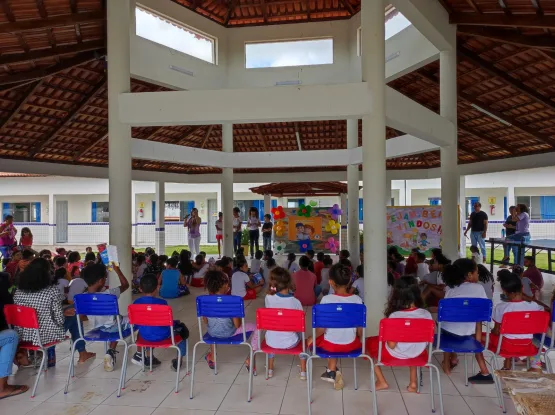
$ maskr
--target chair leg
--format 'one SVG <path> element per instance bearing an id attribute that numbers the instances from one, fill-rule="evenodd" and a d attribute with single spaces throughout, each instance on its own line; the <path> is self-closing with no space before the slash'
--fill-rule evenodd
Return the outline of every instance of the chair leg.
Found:
<path id="1" fill-rule="evenodd" d="M 422 368 L 420 367 L 418 368 L 417 369 L 417 393 L 419 394 L 421 391 L 422 386 L 423 388 L 423 375 Z"/>
<path id="2" fill-rule="evenodd" d="M 465 386 L 468 386 L 468 369 L 467 354 L 463 354 L 464 358 L 465 376 Z"/>
<path id="3" fill-rule="evenodd" d="M 47 357 L 47 353 L 46 349 L 42 349 L 42 354 L 43 354 L 41 362 L 38 373 L 37 374 L 33 389 L 31 396 L 31 399 L 35 397 L 37 387 L 41 376 L 44 369 L 46 365 Z"/>
<path id="4" fill-rule="evenodd" d="M 548 374 L 552 374 L 553 372 L 553 370 L 549 356 L 549 352 L 552 351 L 548 349 L 544 354 L 544 361 L 545 359 L 546 369 Z"/>
<path id="5" fill-rule="evenodd" d="M 142 370 L 144 373 L 145 369 L 145 348 L 143 347 L 141 347 L 142 364 Z"/>
<path id="6" fill-rule="evenodd" d="M 126 341 L 124 340 L 119 340 L 118 343 L 120 342 L 123 343 L 124 347 L 124 354 L 122 364 L 120 379 L 118 390 L 117 397 L 121 397 L 121 392 L 126 374 L 128 355 L 128 345 Z"/>
<path id="7" fill-rule="evenodd" d="M 266 380 L 270 379 L 269 378 L 269 357 L 267 353 L 265 353 L 266 369 Z M 255 355 L 256 357 L 256 354 Z"/>
<path id="8" fill-rule="evenodd" d="M 440 374 L 439 370 L 435 365 L 431 365 L 431 369 L 430 369 L 432 372 L 432 368 L 436 371 L 438 383 L 438 389 L 440 408 L 440 415 L 444 415 L 444 408 L 441 383 Z M 433 398 L 433 389 L 432 391 L 432 400 Z"/>
<path id="9" fill-rule="evenodd" d="M 189 374 L 189 360 L 188 358 L 190 353 L 188 339 L 185 340 L 186 346 L 186 353 L 185 357 L 186 361 L 186 375 L 184 376 L 188 376 Z"/>
<path id="10" fill-rule="evenodd" d="M 171 346 L 174 347 L 177 349 L 177 370 L 176 379 L 175 392 L 177 395 L 178 391 L 179 383 L 179 378 L 181 366 L 181 361 L 182 357 L 180 349 L 176 346 Z"/>
<path id="11" fill-rule="evenodd" d="M 515 369 L 515 359 L 513 358 L 511 358 L 511 370 L 514 371 Z"/>
<path id="12" fill-rule="evenodd" d="M 251 402 L 252 396 L 252 378 L 254 375 L 255 367 L 254 363 L 255 365 L 253 354 L 253 349 L 252 347 L 248 342 L 247 345 L 249 349 L 249 361 L 251 362 L 251 366 L 249 376 L 248 393 L 248 397 L 247 402 Z"/>
<path id="13" fill-rule="evenodd" d="M 72 345 L 70 353 L 70 363 L 68 373 L 64 394 L 67 394 L 70 380 L 70 377 L 74 376 L 74 354 L 76 349 L 75 344 L 81 340 L 77 339 Z"/>
<path id="14" fill-rule="evenodd" d="M 122 390 L 125 390 L 126 382 L 126 369 L 123 378 Z M 127 346 L 128 351 L 131 347 L 135 346 L 138 353 L 138 346 L 135 345 L 137 344 L 132 343 Z M 129 356 L 129 351 L 128 354 Z"/>
<path id="15" fill-rule="evenodd" d="M 432 413 L 435 413 L 435 405 L 434 394 L 433 375 L 433 371 L 431 365 L 429 365 L 430 379 L 430 391 L 431 401 Z"/>
<path id="16" fill-rule="evenodd" d="M 354 370 L 354 389 L 357 390 L 358 390 L 358 386 L 357 371 L 356 358 L 353 358 Z"/>
<path id="17" fill-rule="evenodd" d="M 506 410 L 504 402 L 502 387 L 501 381 L 497 376 L 493 375 L 497 393 L 499 401 L 500 406 L 504 414 L 505 412 L 506 414 Z M 494 355 L 492 359 L 492 366 L 495 371 L 497 368 L 497 357 Z"/>
<path id="18" fill-rule="evenodd" d="M 214 374 L 217 375 L 217 347 L 214 343 L 214 357 L 213 355 L 214 361 Z"/>
<path id="19" fill-rule="evenodd" d="M 312 383 L 312 356 L 307 359 L 307 387 L 308 407 L 308 414 L 311 415 L 311 407 L 312 399 L 311 395 Z"/>
<path id="20" fill-rule="evenodd" d="M 377 394 L 375 386 L 375 374 L 374 365 L 372 359 L 369 359 L 371 363 L 371 369 L 370 367 L 371 372 L 370 381 L 371 381 L 373 398 L 373 411 L 374 415 L 378 415 L 377 398 Z"/>
<path id="21" fill-rule="evenodd" d="M 196 360 L 196 349 L 199 344 L 203 344 L 201 343 L 196 343 L 193 348 L 192 363 L 191 376 L 190 395 L 190 399 L 194 399 L 193 398 L 194 379 Z"/>
<path id="22" fill-rule="evenodd" d="M 150 372 L 151 374 L 153 370 L 152 369 L 153 353 L 153 349 L 154 348 L 150 347 L 150 360 L 149 358 L 150 366 Z"/>

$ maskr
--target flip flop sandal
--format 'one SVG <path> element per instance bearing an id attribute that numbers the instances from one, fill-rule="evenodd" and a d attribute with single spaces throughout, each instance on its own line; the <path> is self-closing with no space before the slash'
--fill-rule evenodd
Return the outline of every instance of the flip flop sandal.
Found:
<path id="1" fill-rule="evenodd" d="M 458 360 L 455 362 L 450 362 L 450 369 L 452 370 L 458 366 L 459 361 Z"/>
<path id="2" fill-rule="evenodd" d="M 7 386 L 11 386 L 14 388 L 8 395 L 1 397 L 0 396 L 0 400 L 19 395 L 24 393 L 28 391 L 29 387 L 25 385 L 9 385 Z"/>
<path id="3" fill-rule="evenodd" d="M 96 354 L 89 356 L 85 361 L 78 361 L 78 364 L 84 364 L 92 359 L 94 360 L 96 358 Z"/>
<path id="4" fill-rule="evenodd" d="M 209 359 L 208 355 L 204 355 L 206 356 L 204 357 L 210 369 L 214 370 L 215 368 L 215 364 L 213 360 L 211 359 Z"/>

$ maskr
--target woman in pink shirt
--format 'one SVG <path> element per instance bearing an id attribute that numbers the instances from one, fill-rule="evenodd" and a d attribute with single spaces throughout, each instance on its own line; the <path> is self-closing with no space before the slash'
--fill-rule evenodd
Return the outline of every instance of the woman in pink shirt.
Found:
<path id="1" fill-rule="evenodd" d="M 299 265 L 301 269 L 293 274 L 292 277 L 295 287 L 295 297 L 300 301 L 303 306 L 311 306 L 315 304 L 322 290 L 322 289 L 317 283 L 317 278 L 315 274 L 308 270 L 311 261 L 308 257 L 302 256 L 299 261 Z"/>
<path id="2" fill-rule="evenodd" d="M 13 226 L 14 219 L 12 215 L 6 215 L 3 223 L 0 223 L 0 251 L 5 259 L 11 257 L 12 248 L 16 243 L 16 239 L 17 229 Z"/>

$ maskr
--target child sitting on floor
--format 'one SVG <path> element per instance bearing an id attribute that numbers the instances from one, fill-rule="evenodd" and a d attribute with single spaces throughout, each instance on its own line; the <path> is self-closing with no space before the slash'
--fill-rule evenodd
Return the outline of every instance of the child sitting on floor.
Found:
<path id="1" fill-rule="evenodd" d="M 189 290 L 185 278 L 177 268 L 178 262 L 177 258 L 172 257 L 167 260 L 167 269 L 162 272 L 160 278 L 160 296 L 163 298 L 177 298 L 189 294 Z"/>
<path id="2" fill-rule="evenodd" d="M 362 328 L 346 328 L 336 329 L 316 328 L 316 339 L 309 337 L 307 340 L 307 347 L 310 347 L 314 341 L 316 346 L 328 352 L 349 353 L 362 347 L 360 339 L 362 332 Z M 348 294 L 348 288 L 351 281 L 351 272 L 349 268 L 339 264 L 335 264 L 330 268 L 329 277 L 330 286 L 334 289 L 334 294 L 330 294 L 322 298 L 321 304 L 339 303 L 362 304 L 360 296 Z M 327 370 L 321 375 L 321 379 L 334 384 L 334 389 L 339 390 L 343 389 L 344 384 L 341 372 L 337 369 L 337 358 L 328 359 Z"/>
<path id="3" fill-rule="evenodd" d="M 470 250 L 471 254 L 471 258 L 479 265 L 479 264 L 483 264 L 483 258 L 478 247 L 474 245 L 472 245 L 469 250 Z"/>
<path id="4" fill-rule="evenodd" d="M 363 265 L 359 265 L 356 269 L 356 278 L 354 282 L 352 284 L 350 291 L 351 294 L 355 294 L 359 296 L 363 301 L 364 299 L 364 269 Z"/>
<path id="5" fill-rule="evenodd" d="M 295 298 L 299 300 L 303 306 L 312 306 L 316 303 L 318 298 L 322 291 L 322 288 L 317 283 L 317 279 L 315 274 L 309 270 L 310 260 L 307 256 L 302 256 L 299 261 L 300 270 L 292 274 L 292 278 L 295 288 Z"/>
<path id="6" fill-rule="evenodd" d="M 417 254 L 420 252 L 418 248 L 413 248 L 409 256 L 406 261 L 405 271 L 405 275 L 416 276 L 417 270 Z"/>
<path id="7" fill-rule="evenodd" d="M 420 319 L 432 319 L 431 314 L 427 310 L 423 309 L 423 304 L 416 278 L 409 276 L 405 276 L 395 280 L 391 295 L 389 298 L 384 315 L 387 318 Z M 391 356 L 397 359 L 412 359 L 421 355 L 426 348 L 426 343 L 394 342 L 388 340 L 382 348 L 382 356 Z M 387 390 L 389 386 L 379 366 L 375 366 L 376 384 L 376 390 Z M 417 392 L 417 367 L 410 366 L 410 378 L 407 391 L 413 393 Z M 378 336 L 367 338 L 368 348 L 371 356 L 377 359 L 379 343 Z"/>
<path id="8" fill-rule="evenodd" d="M 276 267 L 270 272 L 269 289 L 268 293 L 265 298 L 265 308 L 274 308 L 298 310 L 304 310 L 299 300 L 292 295 L 293 281 L 288 271 L 280 267 Z M 291 349 L 296 347 L 300 340 L 298 333 L 292 332 L 266 331 L 265 335 L 266 343 L 271 347 L 277 349 Z M 274 354 L 268 354 L 268 378 L 273 377 L 274 367 Z M 301 359 L 301 368 L 300 379 L 305 381 L 307 377 L 306 368 L 306 359 Z"/>
<path id="9" fill-rule="evenodd" d="M 153 274 L 145 274 L 140 281 L 140 291 L 145 295 L 135 300 L 133 304 L 145 304 L 168 305 L 167 301 L 157 297 L 159 287 L 157 277 Z M 151 342 L 159 342 L 167 339 L 171 339 L 171 332 L 170 327 L 148 326 L 137 326 L 140 336 L 145 340 Z M 175 319 L 173 328 L 175 336 L 179 335 L 182 340 L 175 345 L 180 349 L 182 359 L 186 354 L 186 345 L 185 341 L 189 336 L 189 331 L 185 324 Z M 142 354 L 137 351 L 133 357 L 131 362 L 142 366 Z M 172 371 L 177 371 L 178 359 L 173 359 L 171 365 Z M 150 365 L 150 357 L 145 355 L 145 365 Z M 160 363 L 153 355 L 153 366 L 155 362 Z M 171 258 L 167 261 L 170 266 L 169 261 L 176 258 Z M 177 259 L 174 264 L 177 265 Z"/>
<path id="10" fill-rule="evenodd" d="M 88 293 L 109 294 L 115 295 L 117 298 L 130 287 L 128 280 L 123 274 L 118 266 L 113 263 L 113 269 L 119 278 L 120 286 L 103 291 L 105 287 L 108 274 L 106 266 L 101 263 L 86 266 L 83 270 L 83 278 L 88 286 Z M 117 321 L 114 316 L 104 316 L 88 316 L 92 329 L 99 329 L 104 332 L 109 333 L 119 332 Z M 117 342 L 111 342 L 107 351 L 104 357 L 104 370 L 108 372 L 113 372 L 116 361 L 116 350 Z M 129 321 L 127 317 L 121 317 L 122 332 L 129 328 Z"/>
<path id="11" fill-rule="evenodd" d="M 333 264 L 333 261 L 329 255 L 325 255 L 323 261 L 323 267 L 321 271 L 321 281 L 320 285 L 322 288 L 323 295 L 328 295 L 329 293 L 333 294 L 333 292 L 329 282 L 329 271 Z"/>
<path id="12" fill-rule="evenodd" d="M 236 263 L 237 271 L 233 273 L 232 278 L 232 286 L 231 295 L 239 296 L 245 299 L 251 299 L 256 298 L 256 294 L 261 291 L 264 284 L 263 280 L 257 284 L 253 282 L 247 273 L 248 271 L 248 263 L 244 257 L 238 257 Z"/>
<path id="13" fill-rule="evenodd" d="M 197 287 L 201 287 L 202 285 L 201 280 L 202 282 L 210 266 L 205 260 L 205 257 L 200 254 L 195 257 L 195 261 L 192 265 L 193 271 L 193 277 L 190 285 Z"/>
<path id="14" fill-rule="evenodd" d="M 208 334 L 213 337 L 220 338 L 227 338 L 243 333 L 242 322 L 241 318 L 226 318 L 204 317 L 202 321 L 206 322 Z M 227 295 L 229 288 L 229 281 L 225 273 L 218 271 L 208 271 L 205 277 L 205 287 L 210 295 L 215 295 L 222 296 Z M 255 323 L 245 323 L 245 332 L 253 332 L 251 340 L 251 344 L 254 351 L 258 350 L 258 336 Z M 205 357 L 209 367 L 214 370 L 214 345 L 211 345 L 211 351 Z M 250 370 L 250 360 L 248 356 L 245 362 L 247 370 Z"/>
<path id="15" fill-rule="evenodd" d="M 419 251 L 416 255 L 417 267 L 416 277 L 418 278 L 422 278 L 427 275 L 429 274 L 429 267 L 427 263 L 426 262 L 426 257 L 424 253 L 420 252 Z"/>
<path id="16" fill-rule="evenodd" d="M 296 254 L 292 252 L 288 254 L 287 259 L 286 265 L 283 267 L 288 270 L 290 274 L 294 274 L 296 272 L 300 269 L 299 265 L 295 262 L 296 260 Z"/>
<path id="17" fill-rule="evenodd" d="M 257 250 L 255 254 L 255 258 L 251 260 L 250 273 L 253 274 L 259 273 L 261 270 L 261 266 L 262 262 L 263 252 L 259 250 Z"/>

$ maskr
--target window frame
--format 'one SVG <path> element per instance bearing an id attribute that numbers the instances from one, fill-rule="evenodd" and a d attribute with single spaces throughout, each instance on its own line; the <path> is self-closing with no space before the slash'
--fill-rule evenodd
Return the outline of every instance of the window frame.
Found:
<path id="1" fill-rule="evenodd" d="M 136 9 L 140 9 L 148 13 L 156 16 L 172 24 L 185 30 L 204 37 L 212 41 L 212 62 L 203 59 L 185 52 L 173 48 L 169 46 L 141 36 L 137 34 L 137 24 L 135 14 L 133 15 L 135 22 L 135 30 L 134 34 L 142 39 L 168 48 L 178 53 L 181 53 L 205 63 L 218 66 L 218 57 L 219 53 L 218 44 L 218 38 L 212 35 L 184 23 L 161 13 L 140 3 L 135 3 L 135 12 L 136 14 Z"/>
<path id="2" fill-rule="evenodd" d="M 253 41 L 249 40 L 244 42 L 244 68 L 247 70 L 271 70 L 287 68 L 312 67 L 328 65 L 332 65 L 335 64 L 335 60 L 334 37 L 330 35 L 330 36 L 313 37 L 305 38 L 295 38 L 279 39 L 265 40 Z M 332 63 L 310 64 L 295 65 L 283 66 L 278 66 L 274 67 L 270 66 L 266 67 L 253 67 L 249 68 L 247 65 L 247 45 L 262 44 L 285 43 L 300 42 L 304 42 L 322 40 L 328 40 L 328 39 L 332 41 Z"/>

